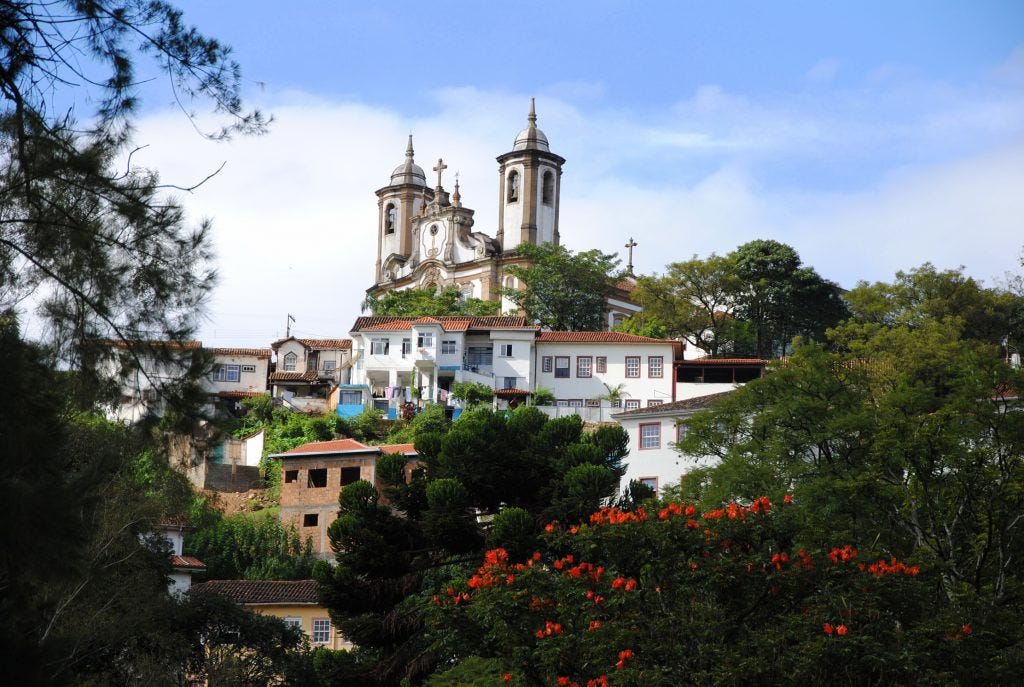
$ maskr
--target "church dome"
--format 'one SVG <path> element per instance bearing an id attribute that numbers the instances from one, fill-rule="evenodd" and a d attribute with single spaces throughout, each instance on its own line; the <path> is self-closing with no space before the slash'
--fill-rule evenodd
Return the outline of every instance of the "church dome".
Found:
<path id="1" fill-rule="evenodd" d="M 528 126 L 519 133 L 516 138 L 513 147 L 513 151 L 532 150 L 537 150 L 550 151 L 546 135 L 541 130 L 536 127 L 536 118 L 534 99 L 531 98 L 530 112 L 528 118 Z"/>
<path id="2" fill-rule="evenodd" d="M 412 136 L 410 133 L 406 153 L 406 158 L 404 162 L 395 168 L 391 175 L 391 184 L 397 184 L 410 183 L 425 186 L 426 182 L 424 170 L 413 162 L 413 151 Z"/>

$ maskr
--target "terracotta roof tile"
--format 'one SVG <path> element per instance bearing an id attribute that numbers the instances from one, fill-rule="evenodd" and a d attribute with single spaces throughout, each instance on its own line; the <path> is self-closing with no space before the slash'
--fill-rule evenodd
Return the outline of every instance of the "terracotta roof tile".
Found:
<path id="1" fill-rule="evenodd" d="M 170 341 L 158 340 L 135 340 L 131 341 L 121 340 L 108 340 L 104 342 L 116 348 L 127 348 L 130 346 L 139 346 L 155 348 L 165 348 L 171 350 L 197 350 L 202 348 L 202 342 L 198 340 Z"/>
<path id="2" fill-rule="evenodd" d="M 686 366 L 718 366 L 741 365 L 767 365 L 769 361 L 757 358 L 732 358 L 705 357 L 695 359 L 680 361 L 680 364 Z"/>
<path id="3" fill-rule="evenodd" d="M 170 560 L 172 567 L 176 569 L 185 569 L 197 571 L 206 570 L 206 564 L 197 558 L 189 556 L 184 556 L 170 555 Z"/>
<path id="4" fill-rule="evenodd" d="M 697 410 L 711 407 L 715 402 L 734 392 L 732 390 L 723 392 L 701 396 L 663 404 L 624 411 L 612 414 L 614 418 L 641 416 L 649 414 L 660 414 L 691 410 Z"/>
<path id="5" fill-rule="evenodd" d="M 540 333 L 537 339 L 538 343 L 616 343 L 637 344 L 641 343 L 678 344 L 676 340 L 646 337 L 619 332 L 604 331 L 600 332 L 554 331 L 545 331 Z"/>
<path id="6" fill-rule="evenodd" d="M 240 604 L 306 604 L 319 605 L 316 581 L 311 579 L 286 581 L 268 580 L 213 580 L 191 586 L 192 593 L 205 593 L 220 594 L 228 597 Z"/>
<path id="7" fill-rule="evenodd" d="M 506 388 L 502 389 L 498 389 L 494 391 L 494 395 L 501 398 L 510 397 L 524 397 L 530 395 L 528 391 L 516 388 Z"/>
<path id="8" fill-rule="evenodd" d="M 287 337 L 289 338 L 279 339 L 271 344 L 271 348 L 276 351 L 283 343 L 292 340 L 296 341 L 308 348 L 316 350 L 333 350 L 337 349 L 346 350 L 351 350 L 351 339 L 325 339 L 309 338 Z"/>
<path id="9" fill-rule="evenodd" d="M 399 453 L 403 454 L 416 453 L 415 445 L 412 443 L 403 443 L 401 444 L 391 444 L 378 446 L 382 453 Z"/>
<path id="10" fill-rule="evenodd" d="M 373 316 L 363 316 L 356 319 L 351 331 L 395 331 L 411 329 L 414 322 L 439 322 L 445 331 L 464 331 L 476 329 L 494 329 L 511 328 L 516 329 L 535 328 L 527 324 L 525 316 L 447 316 L 425 317 Z"/>
<path id="11" fill-rule="evenodd" d="M 314 369 L 314 371 L 300 372 L 290 371 L 274 372 L 269 375 L 270 382 L 315 382 L 319 379 L 318 374 Z"/>
<path id="12" fill-rule="evenodd" d="M 370 451 L 374 448 L 361 443 L 353 439 L 348 438 L 344 439 L 306 443 L 278 455 L 296 455 L 310 453 L 325 453 L 349 451 Z"/>
<path id="13" fill-rule="evenodd" d="M 255 391 L 220 391 L 216 393 L 217 397 L 225 399 L 242 399 L 265 395 L 267 392 Z"/>
<path id="14" fill-rule="evenodd" d="M 249 356 L 261 359 L 269 359 L 272 353 L 271 349 L 249 348 L 207 348 L 204 349 L 215 355 L 234 356 Z"/>

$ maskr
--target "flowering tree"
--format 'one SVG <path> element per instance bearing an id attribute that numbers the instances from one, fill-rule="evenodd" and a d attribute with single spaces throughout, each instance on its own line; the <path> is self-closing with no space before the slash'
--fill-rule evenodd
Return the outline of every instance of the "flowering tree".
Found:
<path id="1" fill-rule="evenodd" d="M 983 620 L 937 602 L 936 571 L 843 542 L 824 544 L 804 526 L 800 508 L 787 496 L 775 505 L 766 497 L 701 513 L 693 504 L 669 503 L 651 510 L 605 508 L 591 515 L 589 524 L 576 526 L 547 525 L 543 548 L 522 560 L 513 560 L 504 549 L 489 550 L 475 575 L 450 581 L 433 598 L 432 624 L 443 647 L 453 655 L 491 657 L 504 682 L 514 685 L 552 685 L 597 687 L 616 685 L 847 683 L 865 684 L 934 683 L 1007 680 L 1020 668 L 1003 653 L 1003 637 Z"/>

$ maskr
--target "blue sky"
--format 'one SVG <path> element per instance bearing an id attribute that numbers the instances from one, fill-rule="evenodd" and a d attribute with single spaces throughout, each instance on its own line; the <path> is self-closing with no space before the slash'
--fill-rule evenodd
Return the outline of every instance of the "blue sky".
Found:
<path id="1" fill-rule="evenodd" d="M 413 132 L 418 162 L 428 168 L 440 156 L 460 175 L 464 203 L 476 210 L 476 229 L 493 234 L 496 223 L 496 162 L 523 124 L 531 95 L 553 151 L 564 156 L 561 236 L 573 250 L 620 251 L 630 235 L 637 240 L 637 270 L 657 273 L 670 261 L 727 252 L 756 237 L 788 242 L 822 275 L 850 288 L 860 279 L 889 280 L 896 271 L 930 261 L 943 268 L 964 265 L 969 273 L 990 283 L 1019 266 L 1024 227 L 1024 2 L 429 2 L 222 2 L 180 2 L 187 20 L 234 47 L 251 101 L 276 117 L 270 135 L 223 144 L 204 142 L 161 97 L 148 100 L 137 141 L 148 145 L 139 161 L 160 169 L 165 180 L 186 185 L 226 162 L 220 175 L 182 199 L 193 217 L 213 218 L 222 278 L 201 333 L 208 345 L 265 345 L 281 334 L 289 311 L 297 320 L 294 331 L 305 336 L 346 336 L 372 277 L 376 246 L 376 197 Z"/>

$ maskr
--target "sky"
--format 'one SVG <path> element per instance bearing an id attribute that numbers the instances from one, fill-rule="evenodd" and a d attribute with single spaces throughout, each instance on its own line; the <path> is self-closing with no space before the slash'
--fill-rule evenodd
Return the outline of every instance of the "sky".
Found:
<path id="1" fill-rule="evenodd" d="M 165 89 L 143 102 L 133 163 L 158 169 L 165 182 L 187 187 L 224 167 L 201 187 L 178 195 L 192 221 L 212 219 L 220 279 L 198 334 L 207 346 L 266 346 L 284 334 L 289 313 L 294 336 L 345 338 L 374 279 L 377 238 L 377 189 L 388 184 L 390 171 L 403 161 L 407 135 L 413 134 L 417 163 L 429 170 L 441 156 L 447 165 L 446 189 L 458 171 L 463 204 L 475 210 L 476 229 L 494 235 L 497 222 L 497 161 L 525 125 L 531 96 L 552 151 L 564 157 L 560 228 L 562 243 L 575 252 L 594 248 L 625 257 L 624 243 L 633 237 L 637 273 L 661 273 L 670 262 L 727 253 L 747 241 L 767 237 L 790 245 L 823 276 L 849 289 L 860 280 L 891 281 L 896 273 L 930 262 L 941 268 L 959 268 L 992 286 L 1009 271 L 1020 273 L 1024 236 L 1024 1 L 703 2 L 673 1 L 365 2 L 178 1 L 187 21 L 232 46 L 243 71 L 245 97 L 275 119 L 268 134 L 219 144 L 202 138 Z"/>

